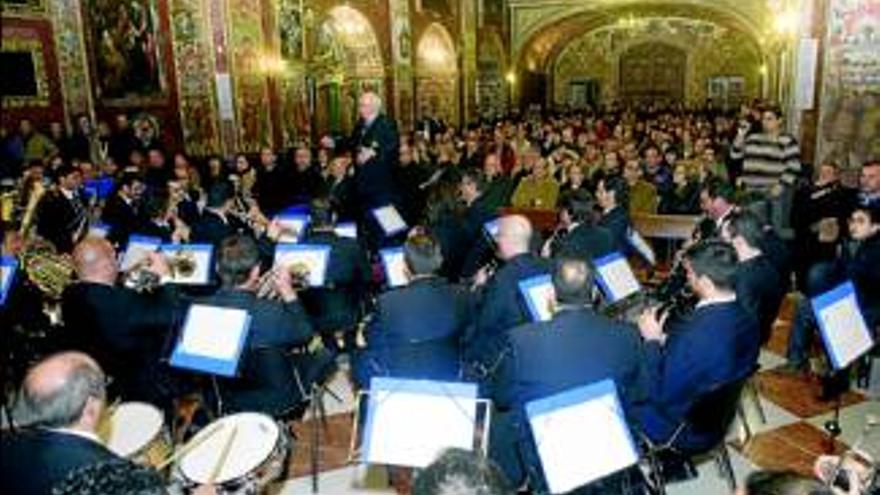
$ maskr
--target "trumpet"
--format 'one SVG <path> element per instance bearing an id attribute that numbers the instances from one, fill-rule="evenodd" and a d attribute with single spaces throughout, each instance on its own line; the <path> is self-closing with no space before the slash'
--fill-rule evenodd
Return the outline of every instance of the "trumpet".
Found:
<path id="1" fill-rule="evenodd" d="M 151 261 L 148 256 L 146 256 L 132 265 L 124 274 L 124 282 L 126 286 L 133 289 L 138 292 L 152 292 L 158 288 L 161 284 L 161 279 L 160 275 L 149 269 Z M 198 267 L 193 253 L 186 251 L 177 251 L 166 257 L 172 279 L 186 278 L 192 276 Z"/>
<path id="2" fill-rule="evenodd" d="M 301 262 L 296 262 L 286 265 L 277 266 L 263 274 L 260 278 L 257 285 L 257 296 L 264 299 L 277 300 L 280 296 L 275 286 L 275 278 L 278 270 L 287 270 L 291 277 L 292 285 L 294 289 L 304 289 L 308 287 L 308 281 L 311 269 L 307 263 Z"/>

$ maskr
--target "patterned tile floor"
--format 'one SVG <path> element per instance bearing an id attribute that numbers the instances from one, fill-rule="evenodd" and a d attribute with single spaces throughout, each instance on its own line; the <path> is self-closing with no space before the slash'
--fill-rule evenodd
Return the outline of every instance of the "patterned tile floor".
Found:
<path id="1" fill-rule="evenodd" d="M 735 473 L 739 483 L 754 469 L 792 469 L 806 474 L 810 473 L 814 459 L 819 455 L 844 450 L 857 439 L 868 415 L 880 416 L 880 402 L 876 396 L 872 399 L 862 391 L 849 392 L 843 397 L 840 418 L 843 433 L 836 443 L 830 442 L 823 426 L 833 416 L 834 404 L 819 399 L 821 385 L 812 377 L 787 375 L 778 370 L 785 362 L 783 356 L 790 323 L 786 317 L 791 314 L 791 301 L 787 300 L 770 340 L 761 353 L 760 361 L 761 367 L 756 384 L 767 422 L 761 423 L 754 400 L 744 399 L 745 416 L 754 436 L 742 443 L 743 429 L 739 419 L 732 427 L 728 440 Z M 353 399 L 348 381 L 341 372 L 333 380 L 330 387 L 343 401 L 325 397 L 329 416 L 321 437 L 319 493 L 336 495 L 357 494 L 392 494 L 397 492 L 389 486 L 384 469 L 376 467 L 369 468 L 347 462 L 351 432 Z M 290 479 L 274 487 L 273 492 L 285 495 L 311 493 L 310 466 L 310 441 L 313 422 L 307 418 L 293 427 L 298 439 L 291 462 Z M 691 481 L 670 485 L 668 490 L 671 495 L 706 494 L 726 494 L 731 493 L 710 460 L 697 465 L 701 476 Z"/>

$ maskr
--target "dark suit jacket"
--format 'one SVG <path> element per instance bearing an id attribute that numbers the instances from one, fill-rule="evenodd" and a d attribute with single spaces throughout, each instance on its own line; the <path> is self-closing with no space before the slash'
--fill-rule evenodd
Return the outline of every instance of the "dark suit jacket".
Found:
<path id="1" fill-rule="evenodd" d="M 3 487 L 2 491 L 8 495 L 49 495 L 53 486 L 58 483 L 74 470 L 90 465 L 118 459 L 116 455 L 99 443 L 73 434 L 40 429 L 33 429 L 10 434 L 4 433 L 0 439 L 0 483 Z"/>
<path id="2" fill-rule="evenodd" d="M 334 331 L 354 328 L 358 322 L 361 304 L 365 296 L 372 273 L 366 255 L 357 240 L 340 237 L 332 232 L 308 232 L 302 243 L 329 245 L 331 249 L 326 276 L 326 287 L 309 289 L 301 292 L 302 302 L 311 319 L 316 331 L 321 332 Z"/>
<path id="3" fill-rule="evenodd" d="M 629 241 L 629 232 L 631 228 L 631 223 L 628 212 L 622 207 L 617 207 L 601 217 L 598 224 L 610 231 L 613 237 L 615 245 L 615 250 L 619 251 L 625 255 L 632 251 Z"/>
<path id="4" fill-rule="evenodd" d="M 551 254 L 557 258 L 561 256 L 575 257 L 590 262 L 614 251 L 616 244 L 612 231 L 604 227 L 582 223 L 576 227 L 558 242 Z"/>
<path id="5" fill-rule="evenodd" d="M 313 335 L 312 327 L 300 302 L 284 303 L 257 298 L 254 293 L 236 290 L 222 289 L 214 295 L 198 301 L 204 304 L 249 310 L 251 320 L 249 333 L 237 378 L 219 380 L 225 411 L 255 411 L 273 415 L 279 415 L 291 410 L 302 398 L 293 373 L 293 363 L 287 354 L 293 348 L 307 344 Z"/>
<path id="6" fill-rule="evenodd" d="M 481 195 L 465 212 L 461 228 L 460 238 L 466 248 L 463 262 L 460 272 L 461 277 L 470 278 L 486 263 L 494 257 L 494 241 L 489 236 L 485 229 L 485 224 L 496 216 L 496 212 L 490 206 L 486 197 Z"/>
<path id="7" fill-rule="evenodd" d="M 270 218 L 285 208 L 293 203 L 293 195 L 291 192 L 292 185 L 290 180 L 291 176 L 290 169 L 283 164 L 279 163 L 269 172 L 264 167 L 257 168 L 257 173 L 256 182 L 253 188 L 253 193 L 262 212 Z"/>
<path id="8" fill-rule="evenodd" d="M 85 205 L 81 195 L 77 193 L 83 209 L 78 212 L 71 201 L 58 191 L 48 191 L 39 202 L 36 213 L 37 231 L 39 235 L 53 244 L 59 252 L 71 252 L 74 246 L 74 235 L 80 233 L 76 230 L 85 222 Z"/>
<path id="9" fill-rule="evenodd" d="M 248 227 L 236 218 L 227 215 L 225 220 L 219 215 L 212 211 L 205 209 L 199 219 L 192 225 L 191 234 L 191 239 L 193 243 L 202 243 L 211 244 L 217 246 L 226 238 L 233 235 L 249 232 Z"/>
<path id="10" fill-rule="evenodd" d="M 118 194 L 114 194 L 107 201 L 102 211 L 102 220 L 111 227 L 107 237 L 110 242 L 117 246 L 126 246 L 130 234 L 142 232 L 145 223 L 142 216 L 138 214 L 134 207 L 125 202 Z"/>
<path id="11" fill-rule="evenodd" d="M 655 441 L 667 441 L 696 399 L 716 387 L 747 376 L 756 367 L 760 343 L 756 319 L 745 311 L 737 301 L 699 306 L 691 315 L 666 323 L 668 338 L 664 346 L 650 341 L 643 346 L 643 360 L 649 382 L 649 400 L 635 410 L 635 415 L 641 428 Z M 698 450 L 706 448 L 708 442 L 717 441 L 690 434 L 686 430 L 676 443 L 679 448 Z"/>
<path id="12" fill-rule="evenodd" d="M 360 165 L 356 165 L 355 182 L 355 191 L 357 199 L 362 206 L 368 209 L 382 206 L 389 203 L 393 200 L 393 182 L 392 169 L 398 158 L 399 138 L 395 123 L 386 116 L 379 114 L 368 127 L 361 119 L 357 124 L 351 136 L 351 143 L 356 157 L 360 147 L 374 148 L 377 154 L 372 160 Z"/>
<path id="13" fill-rule="evenodd" d="M 368 387 L 371 376 L 390 376 L 444 380 L 455 380 L 459 378 L 460 363 L 459 354 L 459 340 L 472 320 L 472 306 L 470 294 L 466 289 L 449 283 L 440 278 L 427 278 L 413 281 L 410 285 L 384 293 L 379 297 L 374 317 L 366 331 L 367 348 L 356 357 L 354 377 L 361 387 Z"/>
<path id="14" fill-rule="evenodd" d="M 772 327 L 786 293 L 786 284 L 783 284 L 780 274 L 770 261 L 764 254 L 738 264 L 736 275 L 736 287 L 737 299 L 744 308 L 757 319 L 761 335 L 761 343 L 766 342 L 769 338 Z"/>
<path id="15" fill-rule="evenodd" d="M 563 310 L 550 321 L 526 324 L 512 329 L 506 336 L 505 352 L 489 389 L 497 414 L 492 426 L 492 457 L 516 484 L 527 472 L 535 484 L 545 487 L 544 479 L 524 410 L 525 403 L 573 388 L 590 384 L 605 379 L 614 379 L 625 410 L 628 403 L 642 401 L 644 396 L 644 381 L 639 358 L 640 340 L 634 328 L 598 315 L 591 310 L 584 308 Z"/>
<path id="16" fill-rule="evenodd" d="M 546 260 L 527 253 L 508 260 L 495 274 L 484 289 L 479 304 L 479 308 L 475 331 L 468 335 L 465 342 L 467 359 L 484 362 L 493 361 L 500 349 L 496 347 L 498 337 L 511 328 L 530 321 L 530 314 L 518 286 L 519 281 L 538 275 L 550 273 L 550 263 Z"/>
<path id="17" fill-rule="evenodd" d="M 94 357 L 114 380 L 110 387 L 127 400 L 142 400 L 158 403 L 163 395 L 162 384 L 156 378 L 164 367 L 160 362 L 163 358 L 175 318 L 178 297 L 175 288 L 164 286 L 152 294 L 141 294 L 127 288 L 82 282 L 69 285 L 62 296 L 62 309 L 65 321 L 65 336 L 70 340 L 69 345 L 86 352 Z"/>

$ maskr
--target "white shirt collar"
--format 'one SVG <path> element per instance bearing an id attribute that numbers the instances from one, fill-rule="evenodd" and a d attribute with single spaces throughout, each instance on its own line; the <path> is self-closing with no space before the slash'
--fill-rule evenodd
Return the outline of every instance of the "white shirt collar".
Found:
<path id="1" fill-rule="evenodd" d="M 69 428 L 48 428 L 48 430 L 56 433 L 67 434 L 77 436 L 83 438 L 99 443 L 103 443 L 100 439 L 95 433 L 77 429 Z"/>
<path id="2" fill-rule="evenodd" d="M 696 308 L 712 305 L 719 304 L 728 303 L 736 301 L 736 295 L 734 292 L 733 294 L 702 299 L 696 304 Z"/>

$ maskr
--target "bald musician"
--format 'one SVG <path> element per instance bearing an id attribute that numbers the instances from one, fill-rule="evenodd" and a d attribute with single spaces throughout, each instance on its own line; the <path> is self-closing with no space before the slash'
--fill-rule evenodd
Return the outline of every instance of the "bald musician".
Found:
<path id="1" fill-rule="evenodd" d="M 13 415 L 17 426 L 26 428 L 11 435 L 3 434 L 0 461 L 0 484 L 7 495 L 42 495 L 51 493 L 51 487 L 74 470 L 88 465 L 112 460 L 118 457 L 100 443 L 96 431 L 105 401 L 105 377 L 98 363 L 88 356 L 77 352 L 66 352 L 51 356 L 30 369 L 21 387 Z"/>
<path id="2" fill-rule="evenodd" d="M 66 288 L 62 296 L 62 312 L 70 347 L 87 352 L 95 358 L 113 379 L 111 396 L 119 396 L 126 400 L 142 400 L 164 407 L 166 399 L 172 394 L 166 367 L 160 364 L 165 344 L 172 326 L 178 297 L 175 288 L 163 285 L 151 292 L 139 292 L 117 284 L 120 272 L 114 249 L 107 240 L 91 237 L 80 242 L 74 250 L 73 257 L 78 281 Z M 144 268 L 160 278 L 171 273 L 164 257 L 157 253 L 150 253 Z"/>
<path id="3" fill-rule="evenodd" d="M 526 302 L 518 289 L 518 282 L 533 276 L 549 273 L 550 265 L 548 261 L 531 254 L 530 247 L 533 232 L 531 224 L 526 217 L 519 215 L 510 215 L 501 218 L 495 240 L 497 252 L 504 264 L 491 277 L 488 268 L 480 269 L 475 280 L 477 285 L 483 287 L 478 309 L 476 328 L 465 340 L 465 354 L 467 360 L 481 362 L 485 364 L 495 360 L 496 350 L 493 343 L 509 329 L 529 321 L 530 317 Z"/>

